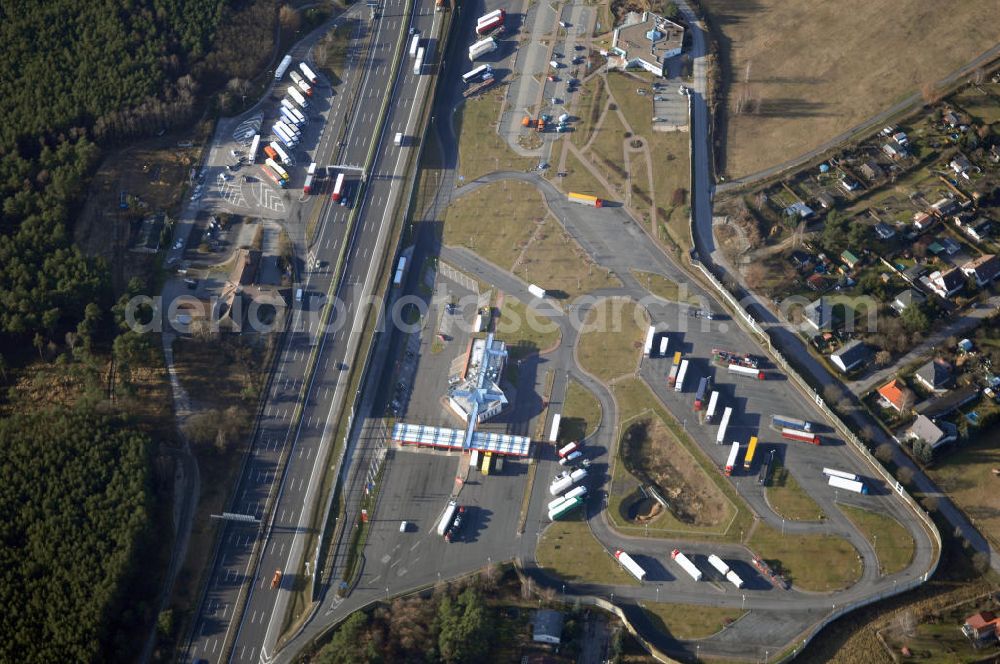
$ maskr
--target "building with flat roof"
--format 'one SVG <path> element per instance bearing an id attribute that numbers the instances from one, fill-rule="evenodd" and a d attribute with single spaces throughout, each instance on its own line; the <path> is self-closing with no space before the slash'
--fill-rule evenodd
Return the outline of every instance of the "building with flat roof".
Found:
<path id="1" fill-rule="evenodd" d="M 505 342 L 495 339 L 491 333 L 486 339 L 475 339 L 470 350 L 467 374 L 462 382 L 449 391 L 448 402 L 451 409 L 465 422 L 473 420 L 478 424 L 498 414 L 509 402 L 499 386 L 507 354 Z"/>
<path id="2" fill-rule="evenodd" d="M 610 54 L 618 58 L 623 67 L 638 66 L 658 76 L 664 76 L 668 59 L 681 53 L 684 35 L 684 27 L 664 17 L 648 12 L 640 14 L 631 11 L 625 18 L 625 23 L 615 29 Z"/>

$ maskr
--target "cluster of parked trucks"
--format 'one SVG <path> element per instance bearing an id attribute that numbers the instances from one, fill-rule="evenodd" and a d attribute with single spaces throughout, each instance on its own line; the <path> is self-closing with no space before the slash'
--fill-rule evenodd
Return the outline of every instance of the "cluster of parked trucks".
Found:
<path id="1" fill-rule="evenodd" d="M 579 467 L 574 469 L 560 472 L 553 480 L 549 489 L 551 495 L 557 497 L 548 504 L 548 516 L 551 521 L 559 520 L 582 505 L 588 489 L 580 484 L 588 475 L 587 467 Z M 571 442 L 558 450 L 559 461 L 560 465 L 567 466 L 576 463 L 585 463 L 579 442 Z"/>
<path id="2" fill-rule="evenodd" d="M 269 179 L 282 188 L 286 188 L 290 180 L 289 174 L 285 167 L 292 165 L 292 160 L 287 151 L 293 150 L 299 144 L 302 132 L 307 120 L 305 113 L 309 106 L 307 98 L 313 95 L 313 87 L 318 80 L 315 74 L 305 62 L 300 62 L 297 69 L 291 68 L 292 60 L 291 55 L 286 55 L 279 64 L 275 72 L 275 80 L 280 81 L 287 72 L 292 82 L 287 89 L 287 96 L 282 99 L 278 109 L 280 117 L 272 124 L 272 133 L 276 139 L 264 146 L 265 159 L 262 169 Z M 261 142 L 260 135 L 256 135 L 251 144 L 249 156 L 250 163 L 255 163 Z M 304 188 L 306 194 L 311 192 L 313 179 L 316 175 L 315 164 L 311 164 Z"/>
<path id="3" fill-rule="evenodd" d="M 473 62 L 487 54 L 496 50 L 499 45 L 495 37 L 502 35 L 504 31 L 504 24 L 506 17 L 506 11 L 498 9 L 478 17 L 475 33 L 479 37 L 484 37 L 471 45 L 468 50 L 469 60 Z"/>

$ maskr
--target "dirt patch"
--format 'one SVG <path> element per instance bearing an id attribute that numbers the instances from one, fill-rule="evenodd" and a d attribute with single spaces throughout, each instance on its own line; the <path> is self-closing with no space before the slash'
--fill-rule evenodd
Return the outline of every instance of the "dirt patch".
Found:
<path id="1" fill-rule="evenodd" d="M 177 133 L 137 143 L 129 147 L 109 153 L 94 175 L 84 207 L 74 226 L 74 240 L 85 254 L 105 258 L 111 266 L 114 290 L 121 293 L 131 277 L 138 276 L 148 278 L 155 269 L 155 258 L 162 222 L 145 223 L 148 219 L 166 214 L 167 219 L 178 210 L 185 194 L 190 170 L 198 161 L 202 145 L 211 133 L 211 124 L 206 121 L 187 134 Z M 178 143 L 193 143 L 194 147 L 178 148 Z M 171 237 L 168 227 L 163 237 L 168 243 Z M 141 246 L 149 251 L 133 251 Z M 154 237 L 146 237 L 152 228 Z"/>
<path id="2" fill-rule="evenodd" d="M 680 521 L 686 524 L 701 526 L 718 525 L 727 515 L 724 498 L 708 484 L 695 462 L 685 451 L 667 444 L 671 437 L 664 424 L 655 420 L 644 420 L 631 425 L 623 435 L 621 445 L 621 456 L 627 470 L 646 485 L 653 486 L 667 502 L 669 511 Z M 632 505 L 630 500 L 622 503 Z"/>

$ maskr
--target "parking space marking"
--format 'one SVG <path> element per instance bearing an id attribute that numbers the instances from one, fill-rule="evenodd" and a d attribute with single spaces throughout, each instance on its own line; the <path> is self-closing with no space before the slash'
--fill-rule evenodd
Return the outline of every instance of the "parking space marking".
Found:
<path id="1" fill-rule="evenodd" d="M 284 213 L 285 207 L 281 193 L 275 190 L 263 182 L 259 181 L 250 185 L 251 194 L 258 206 L 276 213 Z"/>

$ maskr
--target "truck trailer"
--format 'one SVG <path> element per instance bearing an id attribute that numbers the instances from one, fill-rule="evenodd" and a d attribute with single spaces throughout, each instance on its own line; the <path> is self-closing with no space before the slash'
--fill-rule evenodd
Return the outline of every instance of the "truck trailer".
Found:
<path id="1" fill-rule="evenodd" d="M 557 413 L 553 417 L 552 423 L 550 429 L 549 438 L 549 442 L 556 442 L 561 419 L 561 415 Z"/>
<path id="2" fill-rule="evenodd" d="M 738 461 L 740 446 L 739 442 L 733 442 L 724 470 L 724 474 L 728 477 L 732 475 Z"/>
<path id="3" fill-rule="evenodd" d="M 674 387 L 675 392 L 682 392 L 687 370 L 690 362 L 685 358 L 681 363 L 677 376 Z"/>
<path id="4" fill-rule="evenodd" d="M 655 334 L 655 326 L 649 326 L 646 336 L 644 346 L 644 355 L 647 357 L 651 357 L 653 345 Z"/>
<path id="5" fill-rule="evenodd" d="M 290 164 L 290 160 L 289 156 L 283 148 L 278 144 L 274 142 L 270 142 L 270 146 L 276 154 L 277 156 L 275 160 L 277 161 L 279 160 L 283 163 Z"/>
<path id="6" fill-rule="evenodd" d="M 280 81 L 288 69 L 292 62 L 292 59 L 291 55 L 286 55 L 280 62 L 278 66 L 275 70 L 274 79 L 276 81 Z"/>
<path id="7" fill-rule="evenodd" d="M 579 450 L 579 442 L 571 442 L 558 450 L 558 455 L 560 458 L 564 458 L 573 453 Z"/>
<path id="8" fill-rule="evenodd" d="M 345 175 L 341 172 L 336 177 L 331 197 L 333 201 L 338 203 L 342 200 L 343 192 Z"/>
<path id="9" fill-rule="evenodd" d="M 754 367 L 750 367 L 739 364 L 728 364 L 728 371 L 730 375 L 739 375 L 753 378 L 759 380 L 764 380 L 765 376 L 764 372 Z"/>
<path id="10" fill-rule="evenodd" d="M 633 558 L 627 553 L 622 550 L 617 550 L 614 555 L 621 565 L 639 581 L 642 582 L 646 574 L 645 570 L 635 562 Z"/>
<path id="11" fill-rule="evenodd" d="M 417 54 L 413 66 L 413 75 L 419 75 L 422 73 L 424 60 L 425 51 L 424 47 L 418 47 Z"/>
<path id="12" fill-rule="evenodd" d="M 583 504 L 583 500 L 581 498 L 565 499 L 564 501 L 555 508 L 549 511 L 548 516 L 551 521 L 559 520 Z"/>
<path id="13" fill-rule="evenodd" d="M 316 85 L 318 81 L 318 78 L 308 65 L 304 62 L 299 62 L 299 68 L 304 76 L 305 76 L 312 85 Z"/>
<path id="14" fill-rule="evenodd" d="M 567 197 L 568 201 L 590 206 L 597 208 L 601 208 L 603 205 L 603 200 L 595 196 L 572 192 L 568 192 Z"/>
<path id="15" fill-rule="evenodd" d="M 708 555 L 708 562 L 722 575 L 724 576 L 731 570 L 728 564 L 715 554 Z"/>
<path id="16" fill-rule="evenodd" d="M 658 355 L 660 357 L 666 357 L 668 352 L 669 338 L 664 335 L 660 340 Z"/>
<path id="17" fill-rule="evenodd" d="M 505 10 L 501 9 L 497 9 L 480 16 L 477 19 L 477 25 L 490 20 L 498 16 L 505 16 Z"/>
<path id="18" fill-rule="evenodd" d="M 708 408 L 705 415 L 705 424 L 711 424 L 715 416 L 719 398 L 719 391 L 712 391 L 708 404 Z"/>
<path id="19" fill-rule="evenodd" d="M 820 445 L 820 440 L 817 435 L 793 429 L 785 428 L 781 430 L 781 436 L 786 439 L 809 443 L 815 445 Z"/>
<path id="20" fill-rule="evenodd" d="M 700 378 L 695 397 L 694 406 L 694 411 L 701 411 L 705 402 L 705 399 L 708 394 L 711 387 L 711 377 L 708 376 Z"/>
<path id="21" fill-rule="evenodd" d="M 410 58 L 415 58 L 417 54 L 420 44 L 421 39 L 419 34 L 414 34 L 412 37 L 410 42 L 409 53 Z"/>
<path id="22" fill-rule="evenodd" d="M 672 388 L 675 386 L 677 377 L 681 362 L 682 354 L 679 350 L 674 355 L 670 371 L 668 375 L 668 387 Z"/>
<path id="23" fill-rule="evenodd" d="M 732 412 L 732 407 L 726 407 L 720 422 L 716 443 L 720 445 L 724 443 L 727 428 Z"/>
<path id="24" fill-rule="evenodd" d="M 478 41 L 469 47 L 468 53 L 470 61 L 474 61 L 487 54 L 494 51 L 498 48 L 498 43 L 493 37 Z"/>
<path id="25" fill-rule="evenodd" d="M 254 136 L 252 142 L 247 155 L 248 163 L 252 164 L 255 163 L 260 146 L 261 141 L 261 137 L 259 133 Z"/>
<path id="26" fill-rule="evenodd" d="M 738 589 L 742 588 L 744 584 L 743 580 L 732 569 L 725 575 L 727 580 L 731 583 Z"/>
<path id="27" fill-rule="evenodd" d="M 781 415 L 772 415 L 771 421 L 773 427 L 780 430 L 784 428 L 797 429 L 806 432 L 810 432 L 812 429 L 812 425 L 810 422 L 797 418 Z"/>
<path id="28" fill-rule="evenodd" d="M 453 499 L 449 501 L 439 521 L 437 532 L 439 536 L 444 536 L 449 528 L 456 511 L 457 511 L 457 501 Z"/>
<path id="29" fill-rule="evenodd" d="M 301 108 L 306 109 L 308 108 L 308 102 L 299 90 L 295 87 L 289 86 L 287 90 L 288 95 L 298 104 Z"/>
<path id="30" fill-rule="evenodd" d="M 843 477 L 830 476 L 828 482 L 830 486 L 851 491 L 855 493 L 868 495 L 868 489 L 863 482 L 841 478 Z"/>
<path id="31" fill-rule="evenodd" d="M 556 477 L 550 486 L 550 494 L 554 496 L 562 494 L 572 487 L 574 483 L 570 474 L 567 472 L 556 476 Z"/>
<path id="32" fill-rule="evenodd" d="M 690 559 L 678 549 L 674 549 L 671 554 L 672 559 L 687 573 L 696 581 L 701 581 L 703 577 L 702 573 Z"/>
<path id="33" fill-rule="evenodd" d="M 279 165 L 272 159 L 269 158 L 264 162 L 278 174 L 280 178 L 286 182 L 289 180 L 289 176 L 286 170 Z"/>
<path id="34" fill-rule="evenodd" d="M 505 17 L 502 13 L 484 21 L 478 22 L 475 30 L 477 35 L 485 35 L 502 26 L 503 26 Z"/>
<path id="35" fill-rule="evenodd" d="M 752 463 L 758 444 L 758 440 L 757 436 L 752 436 L 750 439 L 744 460 L 743 465 L 745 471 L 750 471 L 752 468 Z"/>
<path id="36" fill-rule="evenodd" d="M 309 83 L 303 79 L 296 83 L 297 87 L 307 96 L 313 96 L 313 90 Z"/>
<path id="37" fill-rule="evenodd" d="M 830 468 L 823 468 L 822 473 L 831 477 L 839 477 L 843 479 L 854 481 L 860 481 L 861 479 L 858 475 Z"/>

